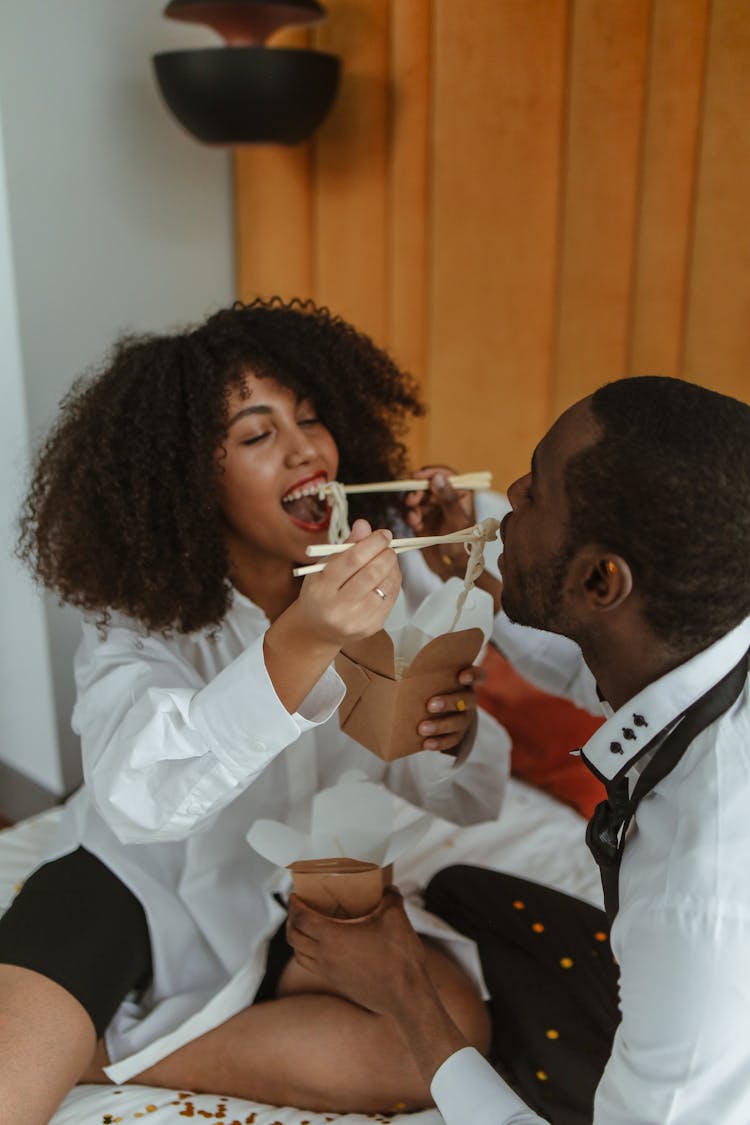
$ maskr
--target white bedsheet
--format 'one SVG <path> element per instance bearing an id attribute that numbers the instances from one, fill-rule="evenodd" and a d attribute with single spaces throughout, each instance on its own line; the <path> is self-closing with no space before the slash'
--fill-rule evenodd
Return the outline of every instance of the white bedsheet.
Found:
<path id="1" fill-rule="evenodd" d="M 436 871 L 456 863 L 472 863 L 512 873 L 549 885 L 601 906 L 601 890 L 597 869 L 584 843 L 585 822 L 575 811 L 517 780 L 511 779 L 501 816 L 495 823 L 462 828 L 437 820 L 417 849 L 396 867 L 395 880 L 405 894 L 423 885 Z M 125 1086 L 81 1086 L 71 1092 L 49 1125 L 106 1125 L 148 1120 L 149 1125 L 182 1125 L 186 1118 L 233 1125 L 366 1125 L 388 1121 L 393 1125 L 442 1125 L 442 1116 L 435 1110 L 389 1117 L 350 1114 L 316 1113 L 289 1107 L 271 1107 L 240 1099 L 129 1085 Z M 54 809 L 0 833 L 0 912 L 5 909 L 52 833 L 58 813 Z"/>

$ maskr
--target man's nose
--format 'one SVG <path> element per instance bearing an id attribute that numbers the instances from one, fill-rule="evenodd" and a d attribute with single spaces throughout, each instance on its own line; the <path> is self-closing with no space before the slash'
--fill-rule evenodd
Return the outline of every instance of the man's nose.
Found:
<path id="1" fill-rule="evenodd" d="M 515 510 L 525 494 L 529 487 L 531 474 L 527 473 L 513 482 L 509 487 L 507 491 L 507 497 L 513 509 Z"/>

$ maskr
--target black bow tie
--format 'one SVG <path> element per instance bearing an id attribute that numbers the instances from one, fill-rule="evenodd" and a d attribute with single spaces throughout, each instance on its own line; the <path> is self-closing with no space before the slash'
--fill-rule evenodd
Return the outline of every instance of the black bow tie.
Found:
<path id="1" fill-rule="evenodd" d="M 638 755 L 628 762 L 626 771 L 648 751 L 653 750 L 653 756 L 639 776 L 631 796 L 625 771 L 610 781 L 602 777 L 582 753 L 583 761 L 605 783 L 608 798 L 597 805 L 587 827 L 586 842 L 600 870 L 604 895 L 604 905 L 610 924 L 614 921 L 619 906 L 619 869 L 629 823 L 641 799 L 672 771 L 695 738 L 734 703 L 744 687 L 748 673 L 748 653 L 729 673 L 682 714 L 669 732 L 662 731 L 645 746 Z"/>

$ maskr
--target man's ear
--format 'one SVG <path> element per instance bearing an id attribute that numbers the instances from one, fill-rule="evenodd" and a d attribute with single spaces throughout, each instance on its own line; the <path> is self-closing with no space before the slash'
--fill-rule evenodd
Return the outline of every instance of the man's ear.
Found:
<path id="1" fill-rule="evenodd" d="M 592 550 L 581 552 L 578 561 L 580 588 L 591 609 L 610 610 L 623 604 L 633 590 L 633 578 L 630 566 L 621 556 L 608 552 Z"/>

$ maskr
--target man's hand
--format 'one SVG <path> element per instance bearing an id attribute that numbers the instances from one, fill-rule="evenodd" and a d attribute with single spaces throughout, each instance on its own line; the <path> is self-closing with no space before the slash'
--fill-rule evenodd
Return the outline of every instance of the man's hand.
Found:
<path id="1" fill-rule="evenodd" d="M 401 895 L 391 886 L 374 912 L 362 919 L 346 920 L 328 918 L 307 907 L 297 895 L 290 895 L 286 938 L 295 951 L 295 958 L 301 966 L 322 976 L 340 993 L 359 1005 L 379 1014 L 398 1015 L 405 1005 L 412 990 L 432 991 L 425 965 L 424 949 L 405 913 Z"/>
<path id="2" fill-rule="evenodd" d="M 415 535 L 440 535 L 462 530 L 474 524 L 476 520 L 473 495 L 471 491 L 456 491 L 451 485 L 449 479 L 454 471 L 445 466 L 429 466 L 413 473 L 415 479 L 426 479 L 430 481 L 430 488 L 420 492 L 408 493 L 405 500 L 406 518 Z M 467 556 L 464 544 L 448 544 L 425 549 L 422 553 L 430 569 L 445 581 L 451 577 L 463 578 L 466 572 Z M 477 587 L 486 591 L 492 597 L 495 614 L 501 609 L 502 584 L 498 578 L 485 570 L 476 582 Z"/>
<path id="3" fill-rule="evenodd" d="M 473 495 L 470 491 L 455 491 L 448 478 L 455 472 L 446 466 L 430 466 L 414 472 L 414 478 L 427 480 L 431 483 L 428 489 L 407 493 L 405 500 L 406 518 L 415 535 L 441 535 L 465 529 L 475 523 Z M 444 580 L 452 576 L 463 577 L 466 568 L 467 556 L 463 544 L 451 544 L 425 549 L 424 556 L 428 566 Z"/>
<path id="4" fill-rule="evenodd" d="M 341 920 L 327 918 L 310 909 L 295 895 L 290 896 L 286 938 L 295 950 L 295 958 L 302 967 L 319 974 L 329 982 L 336 993 L 379 1015 L 392 1018 L 405 1046 L 412 1055 L 428 1087 L 436 1071 L 449 1056 L 467 1045 L 467 1039 L 450 1017 L 435 988 L 427 970 L 424 947 L 408 921 L 400 894 L 390 886 L 376 910 L 363 919 Z"/>

